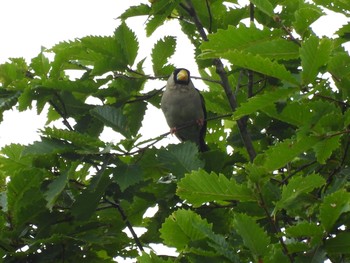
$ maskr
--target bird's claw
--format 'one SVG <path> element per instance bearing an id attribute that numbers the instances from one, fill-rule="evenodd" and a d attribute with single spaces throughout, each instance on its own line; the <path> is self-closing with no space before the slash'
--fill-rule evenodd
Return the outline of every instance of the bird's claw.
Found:
<path id="1" fill-rule="evenodd" d="M 170 134 L 172 134 L 172 135 L 176 133 L 177 129 L 178 128 L 174 127 L 170 129 Z"/>
<path id="2" fill-rule="evenodd" d="M 196 122 L 201 128 L 204 124 L 204 119 L 201 118 L 201 119 L 196 120 Z"/>

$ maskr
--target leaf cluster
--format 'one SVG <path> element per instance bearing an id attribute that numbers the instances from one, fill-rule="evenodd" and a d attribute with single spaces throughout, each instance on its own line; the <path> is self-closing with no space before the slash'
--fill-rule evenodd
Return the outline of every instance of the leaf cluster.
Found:
<path id="1" fill-rule="evenodd" d="M 328 9 L 349 16 L 350 5 L 343 1 L 306 1 L 254 0 L 247 6 L 231 1 L 207 0 L 155 0 L 128 8 L 119 18 L 122 22 L 111 36 L 89 36 L 58 44 L 49 49 L 44 49 L 28 63 L 23 58 L 12 58 L 0 66 L 0 121 L 4 112 L 15 107 L 20 111 L 35 107 L 38 114 L 47 109 L 46 124 L 40 131 L 41 138 L 29 145 L 10 144 L 0 149 L 0 256 L 4 262 L 113 262 L 116 257 L 132 258 L 142 262 L 325 262 L 350 261 L 349 127 L 350 123 L 349 96 L 350 78 L 349 55 L 344 46 L 348 41 L 349 23 L 340 28 L 334 38 L 318 37 L 310 26 Z M 150 55 L 153 74 L 149 75 L 144 72 L 146 58 L 137 60 L 140 42 L 125 21 L 134 16 L 143 16 L 148 37 L 159 27 L 168 27 L 167 20 L 178 20 L 178 29 L 187 35 L 193 46 L 200 76 L 209 88 L 203 93 L 208 111 L 208 130 L 206 138 L 210 151 L 201 154 L 191 142 L 159 147 L 153 145 L 167 136 L 155 133 L 154 138 L 144 139 L 141 129 L 148 105 L 160 108 L 161 85 L 146 93 L 144 87 L 155 79 L 165 79 L 175 67 L 168 61 L 176 50 L 177 39 L 170 35 L 156 41 Z M 162 244 L 176 249 L 177 256 L 161 256 L 149 251 L 153 244 Z M 107 141 L 102 135 L 107 129 L 116 137 Z M 243 23 L 250 18 L 251 24 Z"/>

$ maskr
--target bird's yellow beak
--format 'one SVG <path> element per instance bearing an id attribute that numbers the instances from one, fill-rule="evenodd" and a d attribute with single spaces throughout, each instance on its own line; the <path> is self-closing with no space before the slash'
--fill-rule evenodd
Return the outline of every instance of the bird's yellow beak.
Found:
<path id="1" fill-rule="evenodd" d="M 188 77 L 188 72 L 185 70 L 180 70 L 177 75 L 177 77 L 176 75 L 177 80 L 184 81 L 188 81 L 189 75 Z"/>

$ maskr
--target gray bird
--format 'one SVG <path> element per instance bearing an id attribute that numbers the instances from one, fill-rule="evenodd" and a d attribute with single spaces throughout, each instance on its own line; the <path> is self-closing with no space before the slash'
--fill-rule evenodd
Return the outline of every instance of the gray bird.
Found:
<path id="1" fill-rule="evenodd" d="M 190 78 L 190 72 L 186 69 L 180 68 L 174 70 L 167 82 L 166 87 L 161 100 L 161 108 L 165 116 L 167 122 L 171 129 L 171 133 L 175 134 L 180 141 L 191 141 L 197 144 L 198 147 L 201 152 L 206 151 L 209 149 L 204 140 L 206 133 L 206 110 L 203 97 L 194 86 Z"/>

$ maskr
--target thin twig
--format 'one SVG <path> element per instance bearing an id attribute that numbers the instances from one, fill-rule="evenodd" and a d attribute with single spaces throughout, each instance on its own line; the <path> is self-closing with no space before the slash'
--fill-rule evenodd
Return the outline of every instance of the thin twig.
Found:
<path id="1" fill-rule="evenodd" d="M 208 11 L 209 19 L 209 28 L 208 32 L 211 33 L 212 31 L 212 16 L 210 7 L 209 2 L 210 1 L 206 0 L 206 6 Z"/>
<path id="2" fill-rule="evenodd" d="M 69 122 L 68 123 L 67 117 L 67 113 L 65 105 L 61 97 L 56 93 L 55 92 L 55 96 L 61 104 L 62 110 L 56 105 L 52 99 L 50 100 L 49 101 L 50 104 L 55 110 L 63 119 L 62 123 L 71 131 L 73 131 L 73 129 Z"/>

